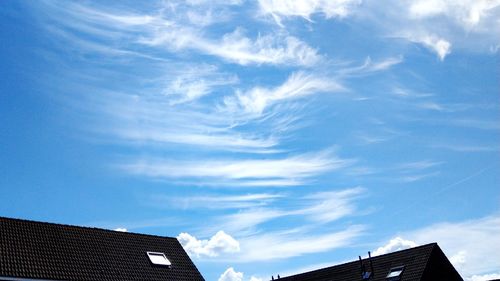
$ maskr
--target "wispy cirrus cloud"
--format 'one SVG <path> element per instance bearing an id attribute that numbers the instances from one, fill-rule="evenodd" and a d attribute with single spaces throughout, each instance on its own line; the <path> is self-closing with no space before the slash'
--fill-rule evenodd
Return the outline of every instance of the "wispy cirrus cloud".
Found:
<path id="1" fill-rule="evenodd" d="M 153 159 L 136 160 L 129 164 L 120 165 L 120 168 L 133 174 L 145 176 L 153 178 L 210 178 L 217 181 L 217 179 L 227 180 L 231 184 L 237 184 L 240 180 L 244 183 L 251 184 L 253 180 L 297 180 L 296 184 L 304 183 L 304 181 L 311 177 L 328 171 L 337 170 L 348 166 L 353 163 L 353 159 L 343 159 L 338 157 L 328 150 L 317 153 L 309 153 L 283 158 L 251 159 L 214 160 L 206 159 L 202 161 L 184 161 Z"/>
<path id="2" fill-rule="evenodd" d="M 367 57 L 362 65 L 358 66 L 348 67 L 342 68 L 336 72 L 341 76 L 361 76 L 375 73 L 387 70 L 403 62 L 404 60 L 402 56 L 398 56 L 396 57 L 390 57 L 374 61 L 371 57 Z"/>
<path id="3" fill-rule="evenodd" d="M 174 197 L 163 195 L 152 195 L 149 201 L 153 204 L 160 207 L 163 206 L 168 206 L 169 208 L 192 209 L 243 209 L 260 207 L 268 205 L 286 196 L 284 194 L 272 193 L 248 193 L 250 194 L 234 195 L 221 195 L 191 196 Z"/>
<path id="4" fill-rule="evenodd" d="M 102 46 L 93 50 L 109 50 L 114 49 L 124 52 L 134 50 L 140 53 L 138 46 L 145 46 L 170 52 L 174 54 L 184 51 L 192 51 L 217 57 L 226 61 L 243 65 L 258 64 L 312 66 L 321 58 L 316 50 L 301 40 L 284 32 L 278 34 L 258 35 L 253 38 L 246 36 L 243 28 L 236 27 L 233 31 L 216 37 L 207 36 L 203 28 L 211 24 L 214 18 L 206 9 L 203 14 L 189 9 L 182 9 L 180 2 L 173 5 L 166 4 L 155 13 L 146 14 L 136 11 L 124 10 L 71 3 L 72 4 L 60 5 L 49 4 L 45 7 L 55 12 L 52 19 L 59 24 L 60 28 L 75 30 L 94 37 L 92 41 L 85 36 L 78 37 L 82 42 L 91 41 L 94 46 Z M 187 15 L 182 18 L 179 14 Z"/>
<path id="5" fill-rule="evenodd" d="M 445 149 L 457 152 L 464 153 L 480 153 L 491 152 L 500 151 L 500 146 L 496 145 L 484 144 L 477 144 L 447 143 L 442 143 L 438 144 L 434 144 L 429 147 L 431 147 L 441 149 Z"/>
<path id="6" fill-rule="evenodd" d="M 277 23 L 282 26 L 282 18 L 295 17 L 301 17 L 307 20 L 311 21 L 310 17 L 314 14 L 322 14 L 325 18 L 344 17 L 351 13 L 352 8 L 361 3 L 361 0 L 298 0 L 295 1 L 291 0 L 282 1 L 276 0 L 259 0 L 260 12 L 265 15 L 271 15 Z"/>
<path id="7" fill-rule="evenodd" d="M 326 1 L 309 0 L 303 1 L 286 1 L 262 0 L 259 3 L 261 14 L 271 16 L 280 26 L 284 27 L 283 19 L 294 17 L 301 17 L 312 22 L 311 16 L 315 14 L 322 14 L 326 18 L 336 17 L 341 18 L 350 16 L 354 20 L 378 26 L 377 31 L 387 36 L 400 38 L 420 45 L 435 53 L 442 62 L 452 51 L 455 45 L 461 49 L 473 49 L 485 52 L 497 52 L 499 43 L 498 38 L 493 36 L 492 28 L 496 31 L 500 31 L 500 26 L 496 20 L 500 12 L 500 2 L 485 0 L 478 1 L 464 0 L 456 1 L 440 0 L 436 1 L 424 0 L 415 1 L 408 5 L 392 0 L 384 1 L 382 5 L 367 2 L 360 5 L 361 1 L 352 0 Z"/>
<path id="8" fill-rule="evenodd" d="M 417 170 L 422 170 L 431 168 L 443 164 L 443 162 L 440 162 L 427 159 L 427 160 L 416 161 L 412 162 L 400 163 L 402 164 L 397 165 L 397 169 L 400 169 L 404 171 L 409 171 L 409 172 Z"/>
<path id="9" fill-rule="evenodd" d="M 305 197 L 305 201 L 314 202 L 312 206 L 304 208 L 305 209 L 295 211 L 296 214 L 306 215 L 311 221 L 323 223 L 328 223 L 353 214 L 358 210 L 354 202 L 361 197 L 367 190 L 359 186 L 354 188 L 338 191 L 328 191 L 315 193 Z"/>
<path id="10" fill-rule="evenodd" d="M 407 162 L 385 167 L 355 167 L 347 172 L 348 174 L 356 176 L 362 175 L 365 176 L 377 176 L 384 181 L 393 182 L 402 182 L 409 183 L 419 181 L 440 175 L 441 171 L 440 167 L 445 163 L 441 161 L 436 161 L 429 159 Z"/>
<path id="11" fill-rule="evenodd" d="M 434 177 L 440 174 L 440 170 L 436 169 L 444 162 L 435 161 L 427 159 L 428 160 L 424 160 L 402 163 L 397 165 L 392 169 L 399 174 L 398 179 L 404 182 L 414 182 L 422 180 L 430 177 Z"/>
<path id="12" fill-rule="evenodd" d="M 212 93 L 216 90 L 225 86 L 238 84 L 239 78 L 234 74 L 223 73 L 219 72 L 215 66 L 211 65 L 198 65 L 196 66 L 191 66 L 182 71 L 177 75 L 172 73 L 165 79 L 168 83 L 163 91 L 167 96 L 173 96 L 171 103 L 175 104 L 193 101 L 203 97 Z"/>
<path id="13" fill-rule="evenodd" d="M 308 233 L 296 233 L 295 231 L 269 232 L 262 235 L 247 237 L 240 240 L 242 254 L 238 256 L 236 261 L 245 262 L 257 261 L 276 260 L 299 256 L 307 254 L 324 252 L 349 245 L 358 237 L 363 233 L 364 227 L 359 225 L 351 226 L 342 231 L 325 232 L 320 234 Z"/>
<path id="14" fill-rule="evenodd" d="M 260 87 L 256 87 L 244 92 L 240 91 L 234 96 L 229 96 L 224 99 L 224 107 L 220 108 L 223 112 L 228 111 L 236 114 L 241 111 L 252 116 L 258 116 L 262 115 L 265 109 L 276 103 L 295 99 L 319 93 L 329 93 L 342 91 L 344 88 L 341 84 L 333 79 L 325 77 L 321 77 L 303 72 L 297 72 L 290 75 L 288 79 L 281 85 L 272 89 Z"/>
<path id="15" fill-rule="evenodd" d="M 85 97 L 86 100 L 78 99 L 79 103 L 75 105 L 94 119 L 98 117 L 106 122 L 97 123 L 90 119 L 87 123 L 93 126 L 88 129 L 98 136 L 108 137 L 113 136 L 116 141 L 141 145 L 147 144 L 152 146 L 172 144 L 178 144 L 190 146 L 217 148 L 221 150 L 238 151 L 268 152 L 278 144 L 279 138 L 275 137 L 273 133 L 267 133 L 264 125 L 261 132 L 249 132 L 237 127 L 239 119 L 235 120 L 222 115 L 212 114 L 210 105 L 189 105 L 177 104 L 177 97 L 171 98 L 165 95 L 151 94 L 117 93 L 101 92 L 99 96 Z M 273 126 L 272 122 L 266 126 Z"/>
<path id="16" fill-rule="evenodd" d="M 313 253 L 318 253 L 327 251 L 350 244 L 356 238 L 364 233 L 365 227 L 360 225 L 347 225 L 341 228 L 337 227 L 327 231 L 319 230 L 318 225 L 327 225 L 332 222 L 359 212 L 355 202 L 367 191 L 363 188 L 356 187 L 340 190 L 314 193 L 303 198 L 285 197 L 276 200 L 293 201 L 291 205 L 297 207 L 283 206 L 277 202 L 273 202 L 273 207 L 247 207 L 235 213 L 219 217 L 219 221 L 214 223 L 219 228 L 233 234 L 239 245 L 239 250 L 236 255 L 229 252 L 219 259 L 241 263 L 281 259 Z M 303 227 L 293 227 L 283 226 L 264 231 L 259 231 L 260 225 L 276 219 L 282 219 L 286 217 L 313 222 Z M 271 196 L 263 194 L 252 194 L 245 196 L 231 196 L 226 199 L 233 201 L 257 201 Z M 204 244 L 209 245 L 209 240 L 214 239 L 199 240 L 188 234 L 182 234 L 184 238 L 181 243 L 190 250 L 192 245 L 198 245 L 197 241 L 205 241 Z M 212 258 L 216 255 L 203 255 Z M 203 256 L 191 253 L 199 258 Z M 219 245 L 224 243 L 214 243 Z"/>
<path id="17" fill-rule="evenodd" d="M 304 219 L 314 224 L 326 224 L 354 214 L 359 210 L 356 205 L 356 201 L 360 199 L 366 191 L 366 189 L 358 187 L 348 189 L 313 193 L 301 198 L 284 197 L 282 200 L 286 200 L 288 204 L 296 207 L 263 207 L 249 208 L 221 217 L 217 225 L 222 225 L 222 228 L 240 235 L 250 235 L 258 231 L 259 225 L 278 219 L 288 217 L 292 217 L 296 219 Z"/>
<path id="18" fill-rule="evenodd" d="M 284 34 L 259 36 L 254 39 L 247 37 L 243 29 L 237 28 L 233 32 L 227 33 L 217 40 L 205 38 L 193 31 L 186 28 L 181 28 L 172 30 L 164 30 L 156 31 L 155 34 L 147 38 L 142 39 L 140 43 L 151 46 L 168 48 L 173 51 L 184 50 L 194 50 L 221 58 L 227 61 L 237 63 L 242 65 L 255 64 L 266 64 L 311 66 L 315 64 L 320 58 L 316 50 L 312 48 L 298 38 Z"/>
<path id="19" fill-rule="evenodd" d="M 314 253 L 320 253 L 343 247 L 349 245 L 364 232 L 365 227 L 358 225 L 354 225 L 348 227 L 343 230 L 329 231 L 322 233 L 309 233 L 305 232 L 300 229 L 294 229 L 282 231 L 273 231 L 262 234 L 243 237 L 237 241 L 231 239 L 231 244 L 226 241 L 219 241 L 222 239 L 214 239 L 217 235 L 208 240 L 199 240 L 192 236 L 186 233 L 182 233 L 178 238 L 185 249 L 193 256 L 198 258 L 205 257 L 215 258 L 224 252 L 224 256 L 219 259 L 227 259 L 234 263 L 243 263 L 284 259 Z M 206 249 L 218 248 L 217 254 L 205 254 Z M 213 247 L 209 246 L 212 244 L 216 245 Z"/>

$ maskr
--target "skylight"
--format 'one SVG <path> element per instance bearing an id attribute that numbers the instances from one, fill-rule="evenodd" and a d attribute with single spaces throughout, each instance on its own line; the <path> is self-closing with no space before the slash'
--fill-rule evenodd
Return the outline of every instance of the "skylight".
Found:
<path id="1" fill-rule="evenodd" d="M 404 269 L 404 266 L 397 266 L 399 267 L 395 267 L 391 268 L 387 276 L 386 275 L 386 279 L 393 280 L 399 280 L 399 278 Z"/>
<path id="2" fill-rule="evenodd" d="M 171 262 L 167 259 L 164 253 L 158 252 L 147 252 L 147 254 L 152 264 L 156 265 L 167 266 L 171 266 Z"/>

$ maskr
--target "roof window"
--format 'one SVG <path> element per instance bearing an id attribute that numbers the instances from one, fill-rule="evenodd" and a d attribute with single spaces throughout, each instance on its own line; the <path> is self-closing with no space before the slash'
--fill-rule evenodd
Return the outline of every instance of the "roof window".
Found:
<path id="1" fill-rule="evenodd" d="M 158 252 L 147 252 L 147 254 L 151 263 L 155 265 L 166 266 L 168 267 L 171 266 L 171 262 L 167 259 L 164 253 Z"/>
<path id="2" fill-rule="evenodd" d="M 404 266 L 397 266 L 399 267 L 395 267 L 391 268 L 387 276 L 386 275 L 386 279 L 391 281 L 396 280 L 400 280 L 400 277 L 404 269 Z"/>

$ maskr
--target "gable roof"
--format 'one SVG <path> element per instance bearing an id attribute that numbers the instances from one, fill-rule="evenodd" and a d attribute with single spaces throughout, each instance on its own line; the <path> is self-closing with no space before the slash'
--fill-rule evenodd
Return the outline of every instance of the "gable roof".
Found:
<path id="1" fill-rule="evenodd" d="M 373 269 L 371 278 L 366 280 L 373 281 L 388 281 L 387 276 L 390 270 L 395 267 L 404 266 L 403 271 L 400 276 L 402 281 L 419 281 L 436 280 L 463 281 L 463 280 L 436 243 L 433 243 L 425 245 L 378 256 L 371 258 Z M 278 279 L 282 281 L 362 281 L 361 266 L 359 260 L 321 269 L 290 276 Z M 371 270 L 369 260 L 365 258 L 362 262 L 367 272 Z"/>
<path id="2" fill-rule="evenodd" d="M 0 277 L 20 277 L 36 279 L 55 280 L 107 281 L 130 280 L 146 280 L 151 281 L 160 280 L 191 281 L 204 280 L 202 276 L 176 238 L 114 231 L 96 228 L 84 227 L 38 222 L 0 217 Z M 147 255 L 147 251 L 164 253 L 172 265 L 169 267 L 152 265 Z"/>

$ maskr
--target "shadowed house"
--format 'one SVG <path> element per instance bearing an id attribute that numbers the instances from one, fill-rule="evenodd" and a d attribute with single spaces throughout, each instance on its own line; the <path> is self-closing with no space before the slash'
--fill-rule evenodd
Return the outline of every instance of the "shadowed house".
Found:
<path id="1" fill-rule="evenodd" d="M 278 280 L 282 281 L 384 281 L 464 281 L 459 274 L 436 243 L 432 243 L 426 245 L 382 255 L 342 264 L 291 276 L 283 277 Z"/>
<path id="2" fill-rule="evenodd" d="M 113 281 L 124 280 L 131 281 L 135 280 L 148 281 L 164 280 L 179 281 L 200 281 L 204 279 L 176 238 L 113 231 L 103 229 L 38 222 L 0 217 L 0 280 L 45 280 Z"/>

